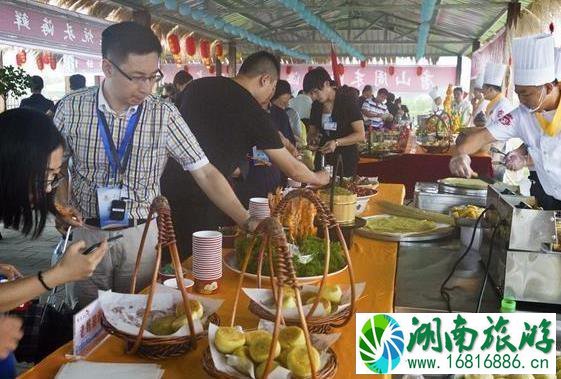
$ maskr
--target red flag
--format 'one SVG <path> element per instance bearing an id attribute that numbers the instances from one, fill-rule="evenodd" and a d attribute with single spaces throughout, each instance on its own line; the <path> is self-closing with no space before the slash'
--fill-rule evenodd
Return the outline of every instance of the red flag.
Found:
<path id="1" fill-rule="evenodd" d="M 337 62 L 337 56 L 335 52 L 333 44 L 331 44 L 331 62 L 334 79 L 338 88 L 341 85 L 340 80 L 340 75 Z"/>

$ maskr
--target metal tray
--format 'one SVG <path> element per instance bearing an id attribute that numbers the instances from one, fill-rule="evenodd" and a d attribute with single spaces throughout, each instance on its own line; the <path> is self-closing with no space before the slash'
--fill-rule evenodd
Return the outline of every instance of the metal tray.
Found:
<path id="1" fill-rule="evenodd" d="M 440 180 L 438 180 L 439 188 L 442 192 L 451 194 L 466 195 L 471 196 L 486 197 L 487 193 L 487 188 L 483 189 L 471 189 L 463 187 L 449 185 L 444 183 Z"/>
<path id="2" fill-rule="evenodd" d="M 445 238 L 451 235 L 456 231 L 456 226 L 443 226 L 430 232 L 413 234 L 404 234 L 400 235 L 396 234 L 389 234 L 379 233 L 363 228 L 356 229 L 356 233 L 361 236 L 367 238 L 385 241 L 398 242 L 417 242 L 435 240 Z M 365 221 L 372 218 L 383 216 L 383 215 L 364 217 Z"/>

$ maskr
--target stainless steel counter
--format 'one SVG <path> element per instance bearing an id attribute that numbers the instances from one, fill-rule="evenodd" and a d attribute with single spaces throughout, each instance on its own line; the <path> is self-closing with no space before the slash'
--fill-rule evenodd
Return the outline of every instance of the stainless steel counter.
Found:
<path id="1" fill-rule="evenodd" d="M 452 269 L 455 262 L 465 250 L 458 237 L 450 238 L 422 243 L 401 243 L 399 247 L 396 282 L 395 312 L 447 312 L 446 304 L 440 293 L 440 286 Z M 484 273 L 479 254 L 476 250 L 471 250 L 461 263 L 446 287 L 455 288 L 449 292 L 451 308 L 455 312 L 475 312 L 477 304 L 477 298 L 483 279 Z M 500 301 L 494 290 L 491 289 L 492 283 L 488 282 L 482 303 L 482 312 L 499 312 Z"/>
<path id="2" fill-rule="evenodd" d="M 457 236 L 445 239 L 427 242 L 409 243 L 400 243 L 398 257 L 394 306 L 395 312 L 447 312 L 446 304 L 440 293 L 440 286 L 452 269 L 455 262 L 465 250 Z M 454 289 L 449 291 L 451 307 L 453 312 L 475 312 L 477 304 L 477 299 L 483 279 L 484 272 L 478 251 L 471 250 L 459 266 L 454 275 L 447 286 Z M 493 287 L 493 283 L 488 280 L 483 299 L 481 312 L 499 312 L 500 304 L 500 299 Z M 557 350 L 561 351 L 561 312 L 558 307 L 543 306 L 543 307 L 524 308 L 524 304 L 517 304 L 518 311 L 557 312 Z"/>

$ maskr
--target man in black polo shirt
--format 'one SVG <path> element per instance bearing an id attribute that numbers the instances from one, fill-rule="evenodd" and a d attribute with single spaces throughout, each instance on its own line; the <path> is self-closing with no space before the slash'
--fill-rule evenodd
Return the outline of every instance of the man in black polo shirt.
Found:
<path id="1" fill-rule="evenodd" d="M 31 76 L 31 89 L 32 95 L 28 98 L 22 100 L 20 104 L 20 108 L 29 108 L 37 110 L 43 113 L 47 113 L 49 111 L 53 111 L 54 107 L 54 102 L 44 97 L 41 93 L 44 86 L 43 79 L 39 76 Z"/>
<path id="2" fill-rule="evenodd" d="M 246 158 L 248 152 L 254 147 L 265 152 L 273 163 L 287 176 L 297 181 L 314 185 L 326 185 L 329 181 L 329 175 L 324 171 L 313 173 L 285 149 L 277 130 L 273 128 L 271 118 L 262 106 L 269 103 L 275 91 L 276 84 L 280 74 L 280 64 L 275 56 L 266 52 L 259 52 L 247 57 L 235 78 L 209 77 L 193 81 L 184 90 L 180 112 L 210 161 L 225 177 L 231 177 Z M 206 229 L 214 229 L 229 222 L 224 214 L 215 207 L 201 191 L 191 184 L 192 178 L 185 174 L 174 160 L 170 159 L 161 180 L 163 194 L 169 199 L 174 217 L 180 251 L 191 252 L 191 236 L 194 231 Z"/>

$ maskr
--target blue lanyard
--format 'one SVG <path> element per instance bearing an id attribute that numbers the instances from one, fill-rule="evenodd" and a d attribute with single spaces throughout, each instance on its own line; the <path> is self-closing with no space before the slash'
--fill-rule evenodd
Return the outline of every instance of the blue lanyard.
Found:
<path id="1" fill-rule="evenodd" d="M 97 108 L 98 120 L 98 128 L 104 147 L 105 152 L 112 170 L 115 174 L 115 176 L 120 175 L 120 181 L 122 185 L 124 175 L 132 150 L 132 141 L 135 129 L 138 123 L 142 109 L 142 103 L 133 115 L 129 118 L 124 137 L 118 149 L 116 147 L 104 113 Z"/>

